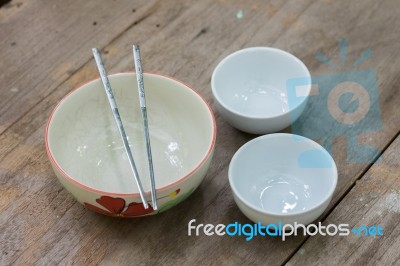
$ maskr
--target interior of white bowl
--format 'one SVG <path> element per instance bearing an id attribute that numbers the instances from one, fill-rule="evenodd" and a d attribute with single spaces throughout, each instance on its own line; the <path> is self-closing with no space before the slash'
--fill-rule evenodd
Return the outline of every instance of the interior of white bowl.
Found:
<path id="1" fill-rule="evenodd" d="M 250 207 L 265 213 L 280 215 L 298 214 L 312 209 L 327 201 L 333 194 L 337 181 L 337 171 L 336 166 L 331 156 L 325 149 L 315 142 L 306 138 L 296 135 L 280 133 L 261 136 L 247 143 L 239 149 L 232 159 L 229 170 L 229 178 L 232 189 L 237 196 Z"/>
<path id="2" fill-rule="evenodd" d="M 86 84 L 73 92 L 61 101 L 54 111 L 48 126 L 46 139 L 51 156 L 56 164 L 71 178 L 81 184 L 94 189 L 111 193 L 138 193 L 118 129 L 110 108 L 104 89 L 99 79 Z M 215 131 L 213 116 L 207 105 L 199 95 L 182 83 L 166 77 L 154 74 L 144 74 L 144 80 L 146 95 L 148 118 L 156 184 L 158 189 L 169 185 L 177 181 L 195 169 L 205 160 L 212 148 Z M 109 75 L 110 81 L 119 110 L 142 182 L 145 190 L 150 191 L 150 183 L 148 173 L 148 165 L 135 74 L 131 73 Z"/>
<path id="3" fill-rule="evenodd" d="M 289 104 L 286 83 L 289 79 L 297 78 L 310 79 L 310 74 L 307 68 L 298 58 L 284 51 L 278 49 L 266 47 L 253 47 L 240 50 L 230 55 L 221 61 L 214 71 L 212 78 L 212 87 L 214 95 L 220 103 L 233 112 L 246 116 L 263 118 L 278 116 L 288 112 L 299 104 L 296 98 L 296 104 Z M 307 85 L 303 94 L 308 95 L 310 89 Z"/>

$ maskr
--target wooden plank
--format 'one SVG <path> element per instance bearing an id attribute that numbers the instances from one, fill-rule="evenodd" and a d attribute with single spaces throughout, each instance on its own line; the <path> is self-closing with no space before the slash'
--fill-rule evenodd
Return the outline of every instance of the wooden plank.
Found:
<path id="1" fill-rule="evenodd" d="M 93 61 L 85 63 L 80 61 L 83 65 L 45 98 L 37 98 L 40 102 L 0 136 L 1 195 L 7 196 L 0 198 L 0 241 L 2 248 L 1 264 L 16 262 L 22 264 L 38 263 L 43 264 L 65 263 L 94 264 L 101 262 L 105 264 L 154 263 L 215 263 L 222 264 L 261 263 L 280 264 L 299 246 L 303 238 L 285 242 L 271 238 L 258 238 L 248 243 L 242 238 L 187 237 L 187 223 L 193 218 L 204 223 L 248 222 L 234 204 L 227 181 L 227 166 L 232 155 L 241 145 L 253 137 L 234 130 L 217 114 L 218 137 L 214 160 L 205 181 L 190 199 L 168 212 L 155 217 L 133 220 L 117 220 L 87 212 L 68 195 L 54 178 L 43 148 L 44 123 L 51 109 L 59 99 L 79 83 L 98 76 Z M 379 7 L 366 2 L 349 12 L 348 6 L 330 2 L 264 3 L 260 1 L 231 3 L 224 1 L 199 1 L 195 3 L 175 5 L 173 1 L 162 1 L 158 10 L 140 23 L 141 27 L 131 27 L 103 49 L 109 53 L 105 58 L 108 69 L 112 72 L 124 71 L 133 68 L 130 47 L 133 37 L 140 36 L 145 71 L 157 71 L 171 75 L 194 86 L 211 102 L 209 80 L 213 67 L 227 54 L 244 46 L 266 45 L 286 49 L 302 58 L 314 74 L 331 71 L 315 60 L 313 55 L 320 49 L 338 60 L 336 41 L 344 35 L 355 43 L 349 47 L 350 56 L 356 57 L 367 48 L 372 48 L 376 54 L 368 63 L 377 69 L 384 128 L 380 133 L 366 136 L 365 141 L 382 149 L 399 130 L 398 104 L 400 95 L 394 90 L 399 72 L 395 62 L 390 69 L 386 63 L 398 54 L 399 44 L 391 40 L 399 36 L 399 32 L 394 30 L 400 23 L 394 1 L 386 1 Z M 345 142 L 339 139 L 335 144 L 335 157 L 340 170 L 340 183 L 333 202 L 337 202 L 368 165 L 352 165 L 345 162 Z M 377 26 L 389 20 L 393 26 L 391 31 Z M 336 15 L 343 14 L 338 24 L 332 25 Z M 244 18 L 238 19 L 236 15 L 239 10 L 243 10 Z M 351 21 L 358 25 L 353 28 L 347 27 Z M 87 48 L 84 56 L 91 57 Z M 374 36 L 373 40 L 364 36 Z"/>
<path id="2" fill-rule="evenodd" d="M 4 87 L 0 92 L 0 133 L 17 120 L 38 102 L 56 88 L 72 74 L 85 64 L 91 57 L 87 51 L 94 46 L 102 48 L 129 27 L 136 26 L 142 21 L 157 10 L 159 6 L 156 0 L 150 1 L 138 1 L 134 3 L 130 1 L 117 1 L 106 4 L 100 4 L 96 1 L 86 1 L 77 5 L 75 1 L 55 1 L 50 4 L 46 1 L 27 1 L 21 2 L 9 9 L 0 9 L 1 26 L 0 31 L 0 56 L 2 64 L 0 66 L 0 80 Z M 8 10 L 18 9 L 19 5 L 19 11 L 10 15 Z"/>
<path id="3" fill-rule="evenodd" d="M 335 224 L 346 223 L 353 227 L 380 225 L 383 229 L 383 236 L 365 236 L 364 230 L 359 237 L 352 233 L 348 236 L 317 236 L 309 238 L 294 256 L 286 265 L 318 265 L 322 264 L 339 265 L 400 265 L 400 259 L 399 249 L 400 243 L 400 150 L 400 135 L 395 140 L 383 154 L 379 163 L 374 164 L 344 199 L 332 212 L 322 224 Z"/>

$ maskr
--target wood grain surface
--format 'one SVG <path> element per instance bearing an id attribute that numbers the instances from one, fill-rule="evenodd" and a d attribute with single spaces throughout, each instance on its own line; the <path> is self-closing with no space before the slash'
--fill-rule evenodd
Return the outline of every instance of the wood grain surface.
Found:
<path id="1" fill-rule="evenodd" d="M 356 184 L 348 194 L 336 207 L 324 221 L 324 224 L 350 224 L 355 227 L 366 225 L 375 226 L 380 225 L 383 229 L 383 236 L 371 236 L 365 237 L 365 231 L 360 231 L 360 236 L 352 234 L 348 237 L 344 237 L 336 236 L 332 237 L 316 236 L 310 239 L 300 248 L 296 254 L 286 265 L 341 265 L 345 264 L 358 265 L 400 265 L 400 259 L 399 249 L 400 241 L 399 235 L 400 231 L 400 181 L 399 177 L 400 159 L 400 137 L 397 137 L 381 158 L 380 162 L 371 167 L 363 177 Z"/>
<path id="2" fill-rule="evenodd" d="M 400 121 L 400 97 L 398 84 L 400 80 L 400 8 L 397 0 L 377 1 L 308 1 L 215 0 L 193 1 L 178 0 L 106 1 L 75 1 L 13 0 L 0 8 L 0 229 L 0 265 L 44 265 L 63 264 L 91 265 L 214 264 L 225 265 L 260 264 L 277 265 L 287 263 L 294 265 L 328 263 L 396 263 L 400 246 L 397 208 L 399 204 L 397 188 L 400 175 L 398 160 Z M 321 219 L 325 222 L 346 222 L 354 226 L 364 223 L 381 224 L 386 227 L 385 236 L 380 238 L 296 237 L 284 242 L 277 238 L 256 238 L 248 242 L 243 237 L 188 237 L 186 224 L 193 218 L 199 223 L 211 223 L 250 222 L 240 212 L 234 203 L 227 179 L 227 167 L 235 151 L 246 142 L 255 137 L 233 129 L 217 113 L 212 102 L 210 83 L 211 73 L 219 61 L 232 52 L 245 47 L 258 46 L 271 46 L 289 51 L 304 61 L 314 76 L 355 69 L 350 63 L 338 69 L 333 69 L 315 59 L 315 54 L 320 51 L 327 55 L 338 65 L 341 61 L 337 41 L 343 38 L 349 41 L 347 61 L 352 63 L 368 48 L 375 54 L 354 70 L 371 69 L 376 70 L 379 101 L 371 103 L 371 108 L 379 105 L 383 127 L 377 132 L 367 132 L 358 136 L 358 142 L 374 146 L 383 153 L 382 162 L 372 166 L 378 154 L 371 155 L 367 163 L 348 163 L 347 158 L 347 142 L 345 136 L 334 139 L 332 153 L 339 169 L 339 182 L 331 204 Z M 56 179 L 46 155 L 44 145 L 44 129 L 47 118 L 59 99 L 81 83 L 99 77 L 90 51 L 92 47 L 101 48 L 108 73 L 134 70 L 130 46 L 135 42 L 141 45 L 144 70 L 170 75 L 191 85 L 211 104 L 217 120 L 218 134 L 213 162 L 204 181 L 192 196 L 168 212 L 152 217 L 128 220 L 105 217 L 86 210 L 74 200 Z M 316 120 L 310 114 L 315 106 L 309 106 L 303 116 L 306 121 L 315 121 L 314 127 L 323 127 L 328 131 L 337 130 L 334 123 Z"/>

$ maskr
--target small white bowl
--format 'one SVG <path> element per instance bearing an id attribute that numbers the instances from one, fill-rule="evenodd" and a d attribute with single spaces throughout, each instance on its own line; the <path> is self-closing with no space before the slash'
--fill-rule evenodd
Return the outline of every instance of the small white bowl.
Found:
<path id="1" fill-rule="evenodd" d="M 55 108 L 49 118 L 46 130 L 45 141 L 48 155 L 56 175 L 65 188 L 81 203 L 87 208 L 102 214 L 119 217 L 132 217 L 156 214 L 151 205 L 149 209 L 144 209 L 134 180 L 124 148 L 101 81 L 97 79 L 83 85 L 65 96 Z M 165 211 L 187 198 L 199 185 L 203 179 L 211 162 L 216 139 L 216 126 L 213 114 L 204 99 L 188 86 L 174 79 L 158 74 L 144 73 L 144 79 L 148 112 L 148 118 L 153 157 L 159 212 Z M 150 200 L 150 185 L 147 158 L 140 111 L 136 78 L 134 72 L 109 75 L 109 77 L 138 170 L 148 200 Z"/>
<path id="2" fill-rule="evenodd" d="M 328 152 L 314 141 L 297 135 L 278 133 L 258 137 L 250 141 L 241 147 L 232 158 L 229 168 L 229 180 L 235 200 L 239 208 L 248 218 L 256 223 L 260 221 L 263 225 L 280 223 L 288 224 L 300 223 L 306 225 L 312 222 L 320 216 L 328 206 L 336 187 L 337 181 L 337 169 L 334 161 Z"/>
<path id="3" fill-rule="evenodd" d="M 287 127 L 299 117 L 303 111 L 309 95 L 311 87 L 310 85 L 302 86 L 301 99 L 296 99 L 296 103 L 289 104 L 286 83 L 289 79 L 296 78 L 308 79 L 311 80 L 310 74 L 307 68 L 301 60 L 289 53 L 275 48 L 265 47 L 254 47 L 237 51 L 223 59 L 217 66 L 212 74 L 211 85 L 216 107 L 220 113 L 233 127 L 246 132 L 256 134 L 262 134 L 276 132 Z M 312 82 L 306 82 L 308 85 Z"/>

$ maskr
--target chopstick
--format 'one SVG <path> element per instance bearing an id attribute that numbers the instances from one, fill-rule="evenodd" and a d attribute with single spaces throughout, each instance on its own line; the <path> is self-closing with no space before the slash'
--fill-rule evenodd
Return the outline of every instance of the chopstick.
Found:
<path id="1" fill-rule="evenodd" d="M 99 50 L 96 48 L 92 48 L 92 50 L 98 69 L 104 88 L 116 122 L 125 148 L 125 150 L 129 160 L 130 166 L 136 182 L 144 208 L 147 209 L 149 208 L 144 192 L 135 163 L 132 154 L 127 138 L 118 109 L 111 87 Z"/>
<path id="2" fill-rule="evenodd" d="M 133 45 L 133 52 L 135 64 L 136 73 L 138 89 L 139 98 L 144 130 L 144 134 L 146 143 L 149 171 L 151 186 L 151 192 L 153 208 L 155 211 L 158 208 L 157 203 L 156 189 L 155 185 L 154 172 L 152 158 L 150 139 L 149 132 L 145 95 L 141 62 L 140 50 L 139 45 Z"/>

